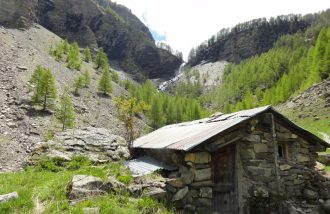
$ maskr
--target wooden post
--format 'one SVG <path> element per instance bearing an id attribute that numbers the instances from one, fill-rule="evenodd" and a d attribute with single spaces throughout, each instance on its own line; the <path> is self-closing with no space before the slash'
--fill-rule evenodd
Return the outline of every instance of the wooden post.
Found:
<path id="1" fill-rule="evenodd" d="M 275 171 L 277 187 L 277 193 L 280 194 L 280 179 L 279 172 L 278 155 L 278 148 L 276 132 L 275 125 L 274 116 L 271 112 L 270 116 L 271 114 L 272 131 L 272 137 L 274 149 L 274 157 Z"/>
<path id="2" fill-rule="evenodd" d="M 275 125 L 274 116 L 271 112 L 270 115 L 271 115 L 272 131 L 272 137 L 274 149 L 274 158 L 275 172 L 277 188 L 277 194 L 280 195 L 281 193 L 281 186 L 279 172 L 278 155 L 278 148 L 276 132 Z M 278 208 L 278 213 L 281 214 L 282 214 L 282 210 L 280 205 Z"/>

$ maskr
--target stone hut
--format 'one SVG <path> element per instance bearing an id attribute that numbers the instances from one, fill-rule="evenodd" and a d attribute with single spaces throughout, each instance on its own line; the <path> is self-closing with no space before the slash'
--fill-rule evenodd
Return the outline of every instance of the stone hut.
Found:
<path id="1" fill-rule="evenodd" d="M 202 213 L 218 213 L 222 214 L 249 213 L 270 213 L 265 210 L 261 212 L 251 212 L 251 209 L 257 209 L 256 205 L 266 206 L 270 210 L 278 210 L 276 203 L 277 198 L 294 199 L 304 198 L 308 200 L 318 200 L 318 192 L 313 185 L 316 174 L 314 168 L 317 156 L 317 152 L 324 151 L 328 145 L 325 141 L 298 126 L 270 106 L 268 106 L 227 114 L 219 113 L 205 119 L 166 126 L 148 134 L 138 139 L 132 144 L 137 154 L 146 155 L 169 165 L 176 166 L 176 170 L 169 173 L 166 185 L 167 192 L 177 208 Z"/>

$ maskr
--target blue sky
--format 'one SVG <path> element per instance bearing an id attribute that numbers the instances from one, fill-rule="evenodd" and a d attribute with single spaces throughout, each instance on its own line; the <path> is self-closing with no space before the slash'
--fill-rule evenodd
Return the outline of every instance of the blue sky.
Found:
<path id="1" fill-rule="evenodd" d="M 130 8 L 135 15 L 148 26 L 155 40 L 162 41 L 170 45 L 175 50 L 182 51 L 185 60 L 191 48 L 196 46 L 209 38 L 223 28 L 232 27 L 238 23 L 248 21 L 252 19 L 264 17 L 276 17 L 277 15 L 296 14 L 304 14 L 321 11 L 330 8 L 330 0 L 238 0 L 148 0 L 112 0 Z"/>

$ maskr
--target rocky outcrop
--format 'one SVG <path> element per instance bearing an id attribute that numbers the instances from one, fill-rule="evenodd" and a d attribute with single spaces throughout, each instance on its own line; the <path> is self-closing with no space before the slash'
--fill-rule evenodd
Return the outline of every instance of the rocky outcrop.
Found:
<path id="1" fill-rule="evenodd" d="M 52 141 L 46 142 L 42 142 L 37 144 L 35 150 L 35 156 L 37 156 L 45 154 L 50 157 L 60 157 L 66 160 L 70 160 L 72 156 L 78 155 L 82 155 L 87 157 L 94 162 L 98 162 L 101 163 L 111 161 L 117 161 L 121 159 L 126 159 L 129 157 L 129 153 L 126 142 L 122 137 L 112 134 L 109 130 L 101 128 L 91 128 L 93 127 L 79 130 L 71 130 L 57 134 Z"/>
<path id="2" fill-rule="evenodd" d="M 0 204 L 3 203 L 7 202 L 11 200 L 18 199 L 18 193 L 16 192 L 11 192 L 13 193 L 3 194 L 5 195 L 0 195 Z"/>
<path id="3" fill-rule="evenodd" d="M 9 0 L 11 1 L 5 0 L 0 0 L 0 25 L 2 25 L 11 28 L 21 28 L 30 27 L 36 20 L 35 8 L 37 0 Z"/>
<path id="4" fill-rule="evenodd" d="M 151 35 L 147 27 L 125 7 L 111 2 L 107 0 L 100 0 L 96 1 L 88 0 L 39 0 L 37 10 L 39 23 L 60 36 L 71 41 L 76 41 L 82 46 L 88 46 L 93 48 L 102 47 L 108 55 L 110 60 L 118 60 L 125 71 L 132 73 L 138 78 L 145 76 L 152 78 L 171 76 L 180 65 L 182 60 L 168 52 L 157 48 Z"/>
<path id="5" fill-rule="evenodd" d="M 127 72 L 131 73 L 138 79 L 143 79 L 144 77 L 155 78 L 167 78 L 173 75 L 182 62 L 182 59 L 165 50 L 157 48 L 150 32 L 148 28 L 127 8 L 107 0 L 29 0 L 25 1 L 19 0 L 8 1 L 4 0 L 0 0 L 0 25 L 13 28 L 29 27 L 35 22 L 37 22 L 49 30 L 70 41 L 77 41 L 80 46 L 93 48 L 102 47 L 108 55 L 110 60 L 119 61 L 122 68 Z"/>
<path id="6" fill-rule="evenodd" d="M 107 194 L 106 189 L 101 179 L 93 176 L 83 175 L 75 175 L 72 180 L 69 184 L 67 188 L 68 192 L 68 197 L 71 202 L 75 202 L 95 196 L 103 195 Z"/>

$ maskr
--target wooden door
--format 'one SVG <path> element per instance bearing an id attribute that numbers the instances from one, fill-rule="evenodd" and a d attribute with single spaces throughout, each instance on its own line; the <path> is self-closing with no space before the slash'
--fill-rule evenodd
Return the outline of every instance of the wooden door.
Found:
<path id="1" fill-rule="evenodd" d="M 213 213 L 222 214 L 234 214 L 238 213 L 238 207 L 236 190 L 235 165 L 235 145 L 229 145 L 212 154 L 213 178 L 214 185 L 213 190 Z"/>

